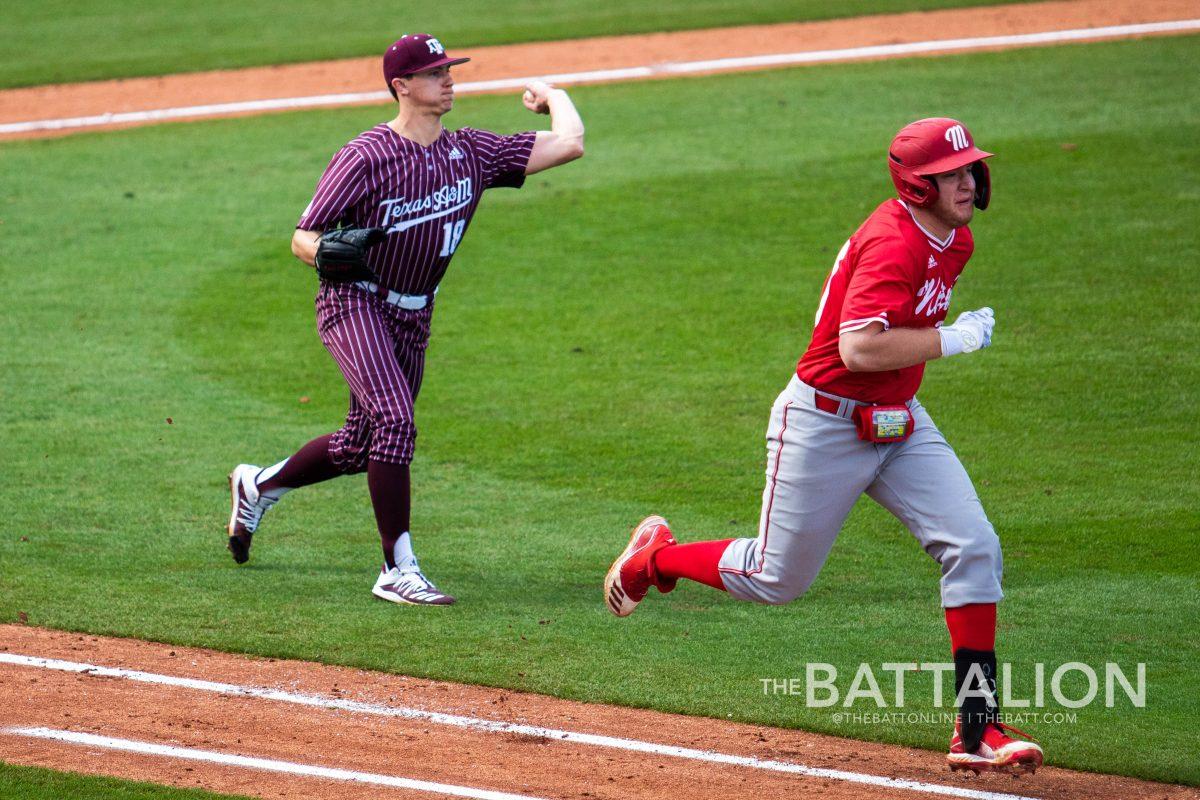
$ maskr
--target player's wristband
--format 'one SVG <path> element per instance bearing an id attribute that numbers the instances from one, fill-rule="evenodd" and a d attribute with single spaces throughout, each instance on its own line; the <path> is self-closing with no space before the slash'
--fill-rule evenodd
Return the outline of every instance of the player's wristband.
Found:
<path id="1" fill-rule="evenodd" d="M 978 349 L 978 344 L 968 350 L 969 344 L 965 341 L 964 332 L 952 326 L 942 326 L 937 329 L 939 334 L 942 353 L 942 358 Z"/>
<path id="2" fill-rule="evenodd" d="M 973 353 L 984 345 L 974 331 L 954 325 L 944 325 L 937 328 L 937 334 L 942 340 L 942 357 L 964 353 Z"/>

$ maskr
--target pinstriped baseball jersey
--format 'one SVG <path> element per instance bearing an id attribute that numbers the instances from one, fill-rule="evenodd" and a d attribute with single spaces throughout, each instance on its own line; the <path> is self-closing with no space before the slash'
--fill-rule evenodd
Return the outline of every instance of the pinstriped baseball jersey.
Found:
<path id="1" fill-rule="evenodd" d="M 444 133 L 427 148 L 398 134 L 385 122 L 361 134 L 336 153 L 319 181 L 313 199 L 296 225 L 303 230 L 325 230 L 339 225 L 386 228 L 388 234 L 384 242 L 368 251 L 367 262 L 385 287 L 405 294 L 429 294 L 438 286 L 463 236 L 484 190 L 497 187 L 521 187 L 536 135 L 535 131 L 504 136 L 470 127 Z"/>
<path id="2" fill-rule="evenodd" d="M 939 326 L 947 315 L 952 290 L 973 251 L 973 237 L 967 226 L 953 230 L 946 239 L 939 239 L 918 223 L 902 200 L 892 199 L 881 204 L 843 246 L 823 289 L 810 345 L 799 361 L 796 373 L 804 383 L 835 395 L 871 403 L 904 403 L 915 395 L 923 377 L 924 363 L 900 369 L 876 372 L 850 372 L 842 361 L 838 347 L 840 335 L 881 321 L 885 330 L 892 327 L 927 328 Z"/>

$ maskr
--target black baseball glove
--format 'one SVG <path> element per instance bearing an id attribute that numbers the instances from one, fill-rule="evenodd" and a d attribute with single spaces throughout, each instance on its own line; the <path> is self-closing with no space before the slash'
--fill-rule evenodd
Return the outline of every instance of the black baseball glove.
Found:
<path id="1" fill-rule="evenodd" d="M 327 231 L 320 236 L 315 258 L 315 264 L 318 275 L 324 280 L 336 283 L 363 281 L 378 281 L 377 277 L 367 265 L 365 259 L 367 249 L 381 242 L 387 236 L 384 228 L 339 228 Z"/>

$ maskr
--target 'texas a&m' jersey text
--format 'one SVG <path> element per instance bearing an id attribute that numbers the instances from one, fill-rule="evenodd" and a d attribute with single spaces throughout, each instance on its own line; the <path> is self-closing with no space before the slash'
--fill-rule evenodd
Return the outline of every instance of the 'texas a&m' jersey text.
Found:
<path id="1" fill-rule="evenodd" d="M 478 129 L 443 130 L 439 138 L 426 147 L 396 133 L 388 124 L 382 123 L 356 137 L 334 155 L 319 182 L 313 198 L 297 224 L 299 229 L 321 231 L 343 224 L 358 228 L 381 227 L 388 233 L 383 242 L 367 251 L 366 262 L 387 289 L 410 294 L 430 294 L 437 288 L 485 190 L 498 187 L 521 187 L 536 136 L 534 131 L 505 136 Z"/>
<path id="2" fill-rule="evenodd" d="M 973 236 L 966 226 L 954 230 L 942 241 L 922 227 L 902 200 L 891 199 L 881 204 L 842 247 L 824 287 L 819 305 L 811 342 L 798 363 L 797 374 L 802 381 L 822 391 L 864 402 L 883 404 L 904 403 L 916 394 L 924 372 L 924 364 L 880 372 L 850 372 L 839 355 L 839 335 L 863 328 L 877 321 L 885 328 L 933 328 L 943 323 L 949 309 L 952 290 L 973 251 Z"/>

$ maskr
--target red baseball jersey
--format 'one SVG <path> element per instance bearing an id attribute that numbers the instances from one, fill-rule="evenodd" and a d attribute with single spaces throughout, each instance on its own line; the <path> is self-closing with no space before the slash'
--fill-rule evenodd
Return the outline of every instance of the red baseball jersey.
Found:
<path id="1" fill-rule="evenodd" d="M 893 327 L 930 328 L 941 325 L 949 309 L 952 290 L 973 251 L 973 236 L 966 226 L 954 230 L 943 240 L 921 226 L 901 199 L 891 199 L 881 204 L 843 245 L 823 289 L 811 342 L 798 363 L 797 374 L 802 381 L 825 392 L 865 402 L 883 404 L 904 403 L 916 394 L 924 372 L 924 364 L 880 372 L 850 372 L 839 355 L 839 336 L 880 321 L 886 330 Z"/>

